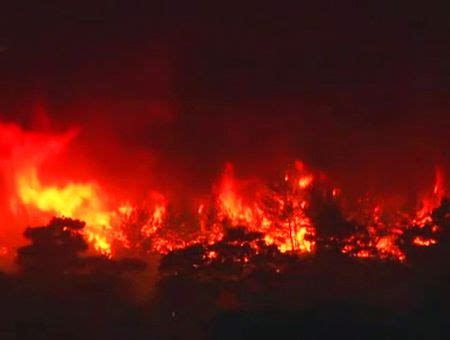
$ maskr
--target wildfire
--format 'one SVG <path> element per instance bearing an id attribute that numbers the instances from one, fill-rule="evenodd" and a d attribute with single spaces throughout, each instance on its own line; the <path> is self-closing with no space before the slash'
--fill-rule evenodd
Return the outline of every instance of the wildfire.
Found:
<path id="1" fill-rule="evenodd" d="M 32 216 L 48 217 L 52 216 L 73 218 L 87 222 L 83 232 L 86 239 L 95 251 L 109 257 L 114 256 L 116 247 L 132 251 L 139 249 L 145 252 L 165 253 L 197 243 L 212 245 L 222 240 L 228 229 L 245 227 L 249 232 L 260 233 L 266 245 L 275 245 L 280 252 L 290 252 L 296 254 L 310 254 L 315 252 L 319 242 L 320 231 L 310 212 L 313 192 L 320 191 L 323 197 L 328 197 L 337 205 L 344 194 L 342 190 L 329 185 L 322 189 L 323 176 L 311 171 L 303 162 L 297 161 L 276 181 L 267 185 L 258 182 L 257 186 L 236 178 L 231 163 L 227 165 L 211 197 L 196 205 L 198 211 L 192 212 L 193 220 L 184 220 L 174 216 L 170 201 L 162 194 L 152 191 L 147 200 L 138 204 L 130 204 L 127 200 L 115 202 L 96 181 L 83 182 L 67 181 L 63 184 L 48 184 L 49 180 L 41 175 L 40 165 L 48 158 L 60 151 L 76 135 L 72 132 L 56 136 L 26 132 L 14 125 L 0 125 L 0 143 L 2 153 L 0 158 L 2 169 L 13 181 L 10 205 L 18 215 L 24 211 L 16 208 L 21 205 Z M 358 227 L 353 233 L 338 241 L 338 248 L 342 253 L 361 258 L 394 259 L 405 262 L 406 254 L 402 247 L 402 239 L 407 232 L 419 228 L 423 233 L 428 227 L 434 235 L 439 232 L 439 228 L 433 224 L 432 211 L 439 206 L 444 194 L 444 178 L 442 169 L 437 167 L 433 189 L 422 198 L 418 212 L 388 214 L 382 203 L 368 204 L 369 209 L 361 208 L 355 223 Z M 413 236 L 411 243 L 417 246 L 431 246 L 437 243 L 437 237 Z M 220 252 L 211 250 L 206 254 L 209 260 L 218 259 Z M 183 230 L 189 226 L 197 226 L 198 230 L 188 234 Z M 0 254 L 8 253 L 6 246 L 0 244 Z M 252 249 L 258 253 L 258 245 L 252 244 Z M 348 221 L 354 220 L 347 216 Z"/>
<path id="2" fill-rule="evenodd" d="M 444 196 L 444 180 L 443 171 L 436 166 L 434 183 L 431 191 L 421 197 L 419 209 L 411 214 L 406 214 L 403 212 L 398 212 L 393 216 L 384 218 L 382 205 L 376 205 L 368 215 L 364 217 L 362 223 L 369 226 L 361 232 L 351 236 L 342 250 L 345 253 L 358 257 L 365 258 L 369 257 L 390 258 L 394 258 L 401 262 L 406 260 L 406 255 L 399 245 L 399 241 L 408 230 L 423 229 L 430 227 L 431 234 L 436 234 L 439 230 L 438 226 L 433 224 L 432 214 L 433 210 L 439 207 Z M 411 243 L 416 246 L 431 246 L 437 243 L 436 239 L 432 237 L 415 236 Z"/>
<path id="3" fill-rule="evenodd" d="M 258 217 L 255 213 L 255 207 L 243 204 L 243 199 L 237 193 L 236 183 L 234 178 L 232 164 L 227 164 L 220 184 L 217 205 L 218 203 L 219 218 L 226 218 L 230 220 L 233 225 L 244 224 L 253 224 L 257 222 Z"/>
<path id="4" fill-rule="evenodd" d="M 93 184 L 88 184 L 70 183 L 60 187 L 50 185 L 48 186 L 43 185 L 39 179 L 35 168 L 31 168 L 28 172 L 20 175 L 17 180 L 17 189 L 18 195 L 21 201 L 25 206 L 34 208 L 42 212 L 47 212 L 55 215 L 77 219 L 85 221 L 87 226 L 84 231 L 87 241 L 92 244 L 97 251 L 108 256 L 111 256 L 111 244 L 116 232 L 112 225 L 112 221 L 115 215 L 113 211 L 108 211 L 101 199 L 97 187 Z"/>
<path id="5" fill-rule="evenodd" d="M 292 251 L 303 253 L 309 253 L 313 251 L 315 246 L 314 237 L 315 231 L 311 221 L 305 213 L 308 204 L 306 200 L 307 192 L 313 181 L 313 175 L 306 172 L 305 167 L 302 162 L 296 162 L 295 167 L 291 174 L 285 174 L 283 183 L 275 190 L 266 192 L 265 200 L 256 201 L 245 206 L 243 198 L 238 193 L 238 186 L 234 177 L 232 165 L 228 164 L 222 178 L 218 203 L 219 217 L 228 219 L 233 226 L 244 225 L 250 230 L 264 232 L 266 244 L 275 244 L 281 252 Z"/>
<path id="6" fill-rule="evenodd" d="M 431 222 L 431 214 L 434 209 L 438 207 L 441 201 L 444 196 L 444 177 L 442 169 L 440 167 L 436 167 L 435 172 L 435 180 L 432 191 L 424 196 L 421 201 L 421 207 L 417 212 L 415 217 L 413 221 L 415 225 L 419 226 L 423 226 Z"/>

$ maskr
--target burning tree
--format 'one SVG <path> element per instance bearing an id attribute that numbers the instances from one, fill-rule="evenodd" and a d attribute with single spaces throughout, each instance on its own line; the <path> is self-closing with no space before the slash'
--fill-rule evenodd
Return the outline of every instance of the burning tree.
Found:
<path id="1" fill-rule="evenodd" d="M 270 185 L 261 200 L 261 208 L 264 214 L 262 223 L 263 227 L 268 226 L 272 231 L 266 238 L 266 241 L 277 243 L 282 241 L 288 235 L 288 244 L 284 243 L 281 247 L 281 251 L 292 250 L 290 251 L 310 252 L 314 249 L 315 245 L 314 237 L 315 231 L 311 220 L 306 213 L 306 211 L 309 201 L 309 191 L 307 189 L 312 184 L 313 178 L 310 174 L 304 173 L 303 164 L 297 162 L 294 169 L 285 174 L 284 178 L 276 181 Z"/>

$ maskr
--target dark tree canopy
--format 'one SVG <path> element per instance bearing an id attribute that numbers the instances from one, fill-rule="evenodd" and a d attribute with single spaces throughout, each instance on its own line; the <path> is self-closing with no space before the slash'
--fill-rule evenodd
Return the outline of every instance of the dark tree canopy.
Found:
<path id="1" fill-rule="evenodd" d="M 87 250 L 88 246 L 83 237 L 80 231 L 84 228 L 85 223 L 81 221 L 64 218 L 53 218 L 47 226 L 30 227 L 25 230 L 24 235 L 32 244 L 19 248 L 17 260 L 23 271 L 27 272 L 56 273 L 62 273 L 71 270 L 80 265 L 80 261 L 79 254 Z"/>
<path id="2" fill-rule="evenodd" d="M 17 261 L 24 273 L 35 274 L 42 276 L 81 275 L 95 275 L 99 278 L 101 276 L 108 278 L 119 276 L 123 273 L 130 270 L 141 270 L 145 268 L 144 263 L 138 260 L 132 259 L 127 259 L 113 260 L 103 256 L 89 256 L 85 253 L 88 249 L 88 245 L 83 236 L 82 231 L 85 226 L 84 222 L 67 218 L 53 218 L 47 226 L 31 227 L 26 229 L 24 236 L 31 241 L 31 244 L 20 248 L 18 251 L 18 256 Z"/>

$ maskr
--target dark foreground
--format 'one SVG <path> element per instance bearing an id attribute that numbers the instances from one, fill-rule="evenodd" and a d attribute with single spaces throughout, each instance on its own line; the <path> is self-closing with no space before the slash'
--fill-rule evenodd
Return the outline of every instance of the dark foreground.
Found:
<path id="1" fill-rule="evenodd" d="M 74 231 L 83 227 L 78 221 L 56 220 L 47 226 L 27 230 L 26 235 L 31 241 L 30 245 L 19 250 L 17 259 L 21 271 L 16 275 L 0 275 L 0 339 L 251 339 L 255 338 L 328 339 L 334 338 L 441 339 L 450 337 L 450 239 L 447 231 L 442 232 L 440 243 L 431 247 L 410 249 L 407 263 L 352 258 L 330 250 L 319 250 L 315 256 L 295 257 L 282 254 L 267 246 L 260 255 L 249 253 L 248 242 L 256 237 L 243 231 L 228 235 L 224 242 L 215 246 L 220 260 L 205 259 L 205 248 L 198 246 L 172 253 L 161 259 L 157 275 L 147 275 L 152 271 L 156 273 L 156 261 L 149 263 L 133 260 L 113 260 L 79 255 L 87 245 Z"/>

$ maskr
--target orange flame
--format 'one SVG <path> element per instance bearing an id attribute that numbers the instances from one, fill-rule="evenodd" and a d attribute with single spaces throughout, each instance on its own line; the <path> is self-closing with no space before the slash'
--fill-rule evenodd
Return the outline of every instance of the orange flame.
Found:
<path id="1" fill-rule="evenodd" d="M 94 248 L 101 253 L 110 256 L 112 238 L 115 232 L 112 225 L 112 221 L 115 216 L 115 213 L 106 209 L 104 203 L 100 198 L 97 187 L 93 184 L 88 183 L 82 184 L 74 183 L 70 183 L 62 187 L 43 185 L 39 179 L 35 168 L 31 168 L 29 171 L 18 176 L 17 185 L 17 189 L 18 195 L 21 201 L 25 206 L 32 207 L 43 212 L 48 212 L 57 215 L 82 220 L 86 222 L 86 226 L 84 232 L 88 242 L 93 244 Z"/>
<path id="2" fill-rule="evenodd" d="M 315 245 L 314 237 L 315 231 L 311 221 L 305 214 L 305 210 L 308 204 L 303 198 L 304 192 L 311 186 L 314 176 L 306 171 L 303 163 L 296 161 L 295 166 L 296 169 L 292 175 L 285 174 L 284 181 L 287 182 L 290 188 L 290 197 L 280 197 L 276 196 L 272 197 L 280 215 L 287 204 L 289 204 L 293 206 L 292 216 L 282 221 L 276 221 L 266 213 L 260 202 L 253 202 L 250 204 L 244 204 L 244 200 L 239 193 L 239 189 L 236 181 L 234 178 L 232 166 L 228 164 L 223 175 L 219 193 L 218 206 L 219 211 L 218 215 L 222 218 L 227 218 L 233 226 L 240 225 L 245 225 L 249 230 L 262 232 L 265 236 L 264 239 L 267 244 L 273 244 L 277 246 L 281 252 L 292 251 L 303 253 L 309 253 L 314 251 Z"/>
<path id="3" fill-rule="evenodd" d="M 250 230 L 262 233 L 264 241 L 275 246 L 282 252 L 293 252 L 303 254 L 313 253 L 316 248 L 316 228 L 308 213 L 313 186 L 320 185 L 323 177 L 310 171 L 303 162 L 297 161 L 274 187 L 264 186 L 253 195 L 248 195 L 247 183 L 236 179 L 231 164 L 227 165 L 215 192 L 214 202 L 198 204 L 196 225 L 200 226 L 198 233 L 188 240 L 181 237 L 180 230 L 169 232 L 170 217 L 169 204 L 165 197 L 157 193 L 152 194 L 139 223 L 135 223 L 139 237 L 152 242 L 150 250 L 162 253 L 190 245 L 196 242 L 213 243 L 223 238 L 224 228 L 242 226 Z M 92 181 L 84 183 L 70 181 L 62 185 L 46 185 L 40 166 L 45 159 L 58 152 L 74 137 L 75 131 L 60 135 L 48 135 L 23 131 L 16 125 L 0 124 L 0 169 L 13 181 L 13 194 L 9 201 L 11 207 L 24 207 L 27 212 L 41 216 L 57 215 L 86 221 L 84 233 L 86 239 L 96 251 L 107 256 L 114 256 L 115 243 L 126 248 L 133 244 L 123 230 L 123 224 L 131 224 L 137 217 L 137 207 L 128 203 L 113 205 L 108 196 L 97 183 Z M 431 226 L 432 232 L 437 233 L 439 227 L 431 225 L 433 210 L 439 206 L 444 195 L 444 178 L 442 169 L 437 166 L 432 190 L 422 198 L 420 208 L 414 214 L 397 214 L 403 217 L 387 218 L 382 204 L 371 205 L 363 224 L 366 228 L 361 232 L 357 232 L 346 239 L 340 250 L 344 253 L 363 258 L 373 257 L 405 260 L 406 256 L 399 245 L 401 237 L 408 228 Z M 429 246 L 436 243 L 437 239 L 416 236 L 411 243 L 418 246 Z M 328 194 L 335 200 L 343 194 L 339 188 L 333 188 Z M 217 258 L 219 253 L 211 251 L 206 256 L 211 260 Z M 0 255 L 9 253 L 9 248 L 0 245 Z"/>
<path id="4" fill-rule="evenodd" d="M 439 206 L 443 197 L 444 197 L 445 191 L 444 177 L 442 169 L 439 167 L 435 167 L 435 178 L 432 192 L 425 194 L 421 201 L 421 208 L 417 212 L 415 217 L 413 221 L 415 225 L 419 226 L 423 226 L 431 222 L 431 214 L 433 210 Z"/>

